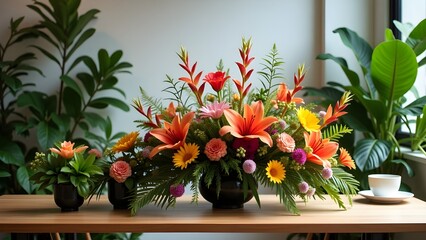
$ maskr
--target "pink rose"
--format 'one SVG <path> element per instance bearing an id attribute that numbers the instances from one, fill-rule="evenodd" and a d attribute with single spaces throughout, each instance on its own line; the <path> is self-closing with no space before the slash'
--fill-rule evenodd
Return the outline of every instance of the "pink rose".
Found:
<path id="1" fill-rule="evenodd" d="M 123 161 L 116 161 L 111 165 L 109 173 L 110 177 L 114 178 L 117 182 L 122 183 L 126 181 L 126 179 L 132 175 L 131 167 L 130 166 L 127 162 Z"/>
<path id="2" fill-rule="evenodd" d="M 285 152 L 289 153 L 294 151 L 295 147 L 295 141 L 289 134 L 285 133 L 282 133 L 278 136 L 277 141 L 277 145 L 279 149 L 283 152 Z"/>
<path id="3" fill-rule="evenodd" d="M 219 138 L 213 138 L 206 144 L 204 152 L 208 158 L 212 161 L 218 161 L 227 154 L 227 147 L 225 142 Z"/>

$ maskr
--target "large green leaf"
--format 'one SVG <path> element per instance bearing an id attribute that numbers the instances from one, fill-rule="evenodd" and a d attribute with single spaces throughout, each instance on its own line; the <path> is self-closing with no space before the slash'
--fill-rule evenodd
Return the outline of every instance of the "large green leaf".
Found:
<path id="1" fill-rule="evenodd" d="M 359 168 L 363 172 L 379 168 L 382 164 L 388 157 L 391 151 L 392 144 L 388 141 L 376 139 L 363 139 L 358 141 L 356 145 L 353 157 L 356 163 Z"/>
<path id="2" fill-rule="evenodd" d="M 333 31 L 333 32 L 339 34 L 343 43 L 352 50 L 358 61 L 362 67 L 363 69 L 364 74 L 366 74 L 369 70 L 370 69 L 371 57 L 373 50 L 369 43 L 362 38 L 355 32 L 347 28 L 339 28 Z"/>
<path id="3" fill-rule="evenodd" d="M 423 53 L 426 49 L 426 19 L 423 19 L 412 31 L 410 34 L 408 39 L 412 40 L 412 44 L 411 46 L 417 56 Z"/>
<path id="4" fill-rule="evenodd" d="M 340 57 L 336 57 L 331 54 L 319 54 L 317 57 L 317 59 L 324 60 L 332 60 L 337 63 L 341 67 L 344 72 L 346 76 L 353 86 L 359 86 L 360 84 L 359 75 L 358 77 L 357 73 L 350 69 L 349 68 L 345 59 Z"/>
<path id="5" fill-rule="evenodd" d="M 101 97 L 101 98 L 94 99 L 90 102 L 89 106 L 96 108 L 104 108 L 108 106 L 109 105 L 111 105 L 121 109 L 124 111 L 129 111 L 130 109 L 127 103 L 118 99 L 114 98 L 105 97 Z"/>
<path id="6" fill-rule="evenodd" d="M 29 179 L 29 173 L 27 168 L 25 167 L 27 166 L 20 166 L 17 171 L 17 176 L 16 176 L 18 181 L 21 186 L 27 193 L 31 193 L 32 192 L 32 188 Z"/>
<path id="7" fill-rule="evenodd" d="M 373 51 L 371 67 L 371 73 L 374 84 L 382 99 L 393 101 L 401 97 L 410 90 L 416 80 L 418 63 L 417 65 L 416 56 L 411 48 L 406 44 L 399 40 L 391 40 L 393 41 L 382 42 Z"/>
<path id="8" fill-rule="evenodd" d="M 61 133 L 55 128 L 51 126 L 50 126 L 45 122 L 40 122 L 37 126 L 36 128 L 38 141 L 40 146 L 43 151 L 53 146 L 57 142 L 61 141 L 63 137 Z"/>
<path id="9" fill-rule="evenodd" d="M 0 139 L 0 162 L 2 162 L 6 164 L 10 164 L 18 166 L 21 166 L 25 164 L 24 157 L 20 147 L 15 142 L 11 141 L 5 137 L 1 136 Z"/>

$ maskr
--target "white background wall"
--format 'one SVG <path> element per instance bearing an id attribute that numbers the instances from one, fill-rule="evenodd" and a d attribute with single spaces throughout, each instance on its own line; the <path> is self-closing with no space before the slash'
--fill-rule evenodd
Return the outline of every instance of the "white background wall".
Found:
<path id="1" fill-rule="evenodd" d="M 120 86 L 126 93 L 128 102 L 139 96 L 139 86 L 149 91 L 153 96 L 165 97 L 161 90 L 166 86 L 163 82 L 167 74 L 177 79 L 185 73 L 178 67 L 179 59 L 176 53 L 182 45 L 189 51 L 191 62 L 198 61 L 199 69 L 206 73 L 214 71 L 219 59 L 223 59 L 225 66 L 231 69 L 231 75 L 239 77 L 235 62 L 239 60 L 238 50 L 242 37 L 252 38 L 253 44 L 252 54 L 257 58 L 253 65 L 258 71 L 260 61 L 269 51 L 275 42 L 284 61 L 285 75 L 288 83 L 292 84 L 292 77 L 298 65 L 304 63 L 308 70 L 305 86 L 320 87 L 324 81 L 347 81 L 342 72 L 335 64 L 324 63 L 314 59 L 319 53 L 328 52 L 344 57 L 353 55 L 342 44 L 339 37 L 331 31 L 344 26 L 356 31 L 367 40 L 375 44 L 383 33 L 383 26 L 386 25 L 387 0 L 349 0 L 225 0 L 205 1 L 195 0 L 88 0 L 82 2 L 81 11 L 93 8 L 99 9 L 98 19 L 91 25 L 97 29 L 94 37 L 82 47 L 77 54 L 86 54 L 94 56 L 100 48 L 105 48 L 110 52 L 120 49 L 124 51 L 124 60 L 133 64 L 132 75 L 120 75 Z M 2 0 L 0 8 L 0 41 L 4 42 L 10 17 L 25 16 L 24 25 L 32 25 L 39 19 L 26 5 L 31 4 L 31 0 Z M 209 239 L 285 239 L 285 234 L 234 234 L 212 235 L 208 234 L 192 235 L 181 234 L 145 234 L 141 239 L 186 239 L 190 237 Z M 55 65 L 41 55 L 35 63 L 47 75 L 46 80 L 32 74 L 29 79 L 36 78 L 37 85 L 44 91 L 56 91 L 59 71 Z M 140 117 L 136 112 L 108 111 L 114 125 L 114 131 L 133 131 L 136 125 L 133 121 Z"/>

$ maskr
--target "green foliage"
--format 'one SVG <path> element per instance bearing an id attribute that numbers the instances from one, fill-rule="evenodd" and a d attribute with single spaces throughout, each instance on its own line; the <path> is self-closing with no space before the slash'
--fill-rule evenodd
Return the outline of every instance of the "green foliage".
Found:
<path id="1" fill-rule="evenodd" d="M 412 141 L 412 150 L 420 149 L 422 145 L 413 145 L 416 138 L 411 135 L 409 139 L 397 140 L 395 135 L 401 125 L 398 121 L 402 119 L 402 124 L 408 125 L 409 121 L 407 116 L 416 116 L 421 119 L 422 109 L 426 103 L 426 96 L 419 97 L 411 103 L 406 103 L 405 94 L 413 87 L 416 77 L 418 68 L 422 63 L 417 61 L 416 57 L 426 49 L 422 47 L 425 43 L 424 32 L 420 33 L 426 24 L 424 20 L 414 28 L 405 42 L 395 39 L 390 30 L 386 31 L 386 40 L 373 48 L 363 39 L 359 35 L 347 28 L 340 28 L 333 31 L 339 34 L 342 41 L 354 54 L 363 73 L 360 77 L 355 71 L 350 69 L 345 59 L 329 54 L 320 54 L 317 58 L 321 60 L 330 60 L 340 65 L 351 85 L 347 85 L 331 82 L 331 87 L 325 87 L 318 91 L 311 88 L 307 89 L 308 94 L 318 96 L 323 99 L 321 103 L 326 104 L 339 98 L 343 91 L 351 91 L 355 97 L 348 109 L 348 114 L 342 118 L 343 122 L 356 131 L 363 133 L 365 139 L 358 141 L 354 146 L 353 158 L 365 177 L 372 171 L 401 174 L 403 166 L 408 172 L 412 171 L 407 164 L 397 164 L 391 160 L 395 159 L 393 148 L 399 150 L 399 144 L 403 142 Z M 401 29 L 403 25 L 397 22 L 397 26 Z M 326 93 L 320 93 L 323 89 Z"/>
<path id="2" fill-rule="evenodd" d="M 28 173 L 25 167 L 25 153 L 26 149 L 23 143 L 15 139 L 14 134 L 22 135 L 24 136 L 30 133 L 20 128 L 25 124 L 25 117 L 17 111 L 16 97 L 33 84 L 23 82 L 22 77 L 26 76 L 30 72 L 36 72 L 42 75 L 42 72 L 28 63 L 36 58 L 32 52 L 25 52 L 13 59 L 10 58 L 9 53 L 15 49 L 19 48 L 19 43 L 34 37 L 34 35 L 30 28 L 21 28 L 20 26 L 25 17 L 21 17 L 16 20 L 12 18 L 9 23 L 9 34 L 4 43 L 0 43 L 0 139 L 0 189 L 6 189 L 6 193 L 16 193 L 31 192 L 32 190 L 28 180 Z"/>
<path id="3" fill-rule="evenodd" d="M 43 190 L 54 184 L 61 183 L 70 183 L 77 188 L 79 195 L 85 198 L 89 196 L 92 188 L 95 184 L 94 179 L 95 181 L 97 175 L 103 175 L 102 168 L 99 166 L 100 160 L 96 158 L 96 154 L 87 154 L 83 152 L 74 152 L 74 155 L 71 159 L 67 159 L 55 153 L 50 153 L 46 155 L 43 153 L 37 153 L 35 160 L 31 164 L 32 169 L 35 173 L 31 176 L 31 180 L 40 185 L 38 190 Z"/>

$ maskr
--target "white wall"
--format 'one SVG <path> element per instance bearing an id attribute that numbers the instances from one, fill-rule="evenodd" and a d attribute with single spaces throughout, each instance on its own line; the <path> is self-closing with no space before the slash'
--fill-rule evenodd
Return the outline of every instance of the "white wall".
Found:
<path id="1" fill-rule="evenodd" d="M 167 73 L 176 79 L 185 73 L 178 66 L 179 60 L 176 53 L 182 45 L 189 51 L 191 61 L 198 61 L 199 69 L 206 73 L 214 71 L 219 59 L 223 59 L 225 66 L 231 68 L 231 75 L 238 77 L 235 61 L 239 61 L 238 51 L 242 37 L 253 37 L 253 54 L 256 58 L 254 65 L 259 71 L 259 62 L 269 51 L 275 42 L 285 63 L 285 75 L 288 83 L 292 83 L 292 76 L 298 65 L 304 63 L 309 71 L 304 85 L 317 87 L 321 86 L 324 80 L 345 81 L 340 69 L 334 64 L 323 66 L 322 62 L 314 59 L 320 52 L 328 52 L 342 56 L 351 55 L 344 47 L 337 35 L 332 33 L 335 28 L 345 26 L 357 31 L 367 39 L 374 41 L 373 11 L 378 9 L 368 0 L 270 0 L 266 1 L 252 0 L 217 0 L 213 1 L 187 0 L 121 0 L 91 0 L 82 2 L 81 11 L 96 7 L 101 11 L 93 25 L 97 30 L 95 36 L 81 48 L 79 54 L 95 55 L 99 48 L 106 48 L 111 52 L 121 48 L 124 52 L 124 59 L 134 65 L 131 75 L 120 75 L 120 87 L 126 92 L 129 105 L 132 99 L 139 96 L 139 85 L 155 96 L 165 97 L 161 90 L 166 86 L 162 83 Z M 28 0 L 2 0 L 0 11 L 0 41 L 4 41 L 9 19 L 26 15 L 25 25 L 32 25 L 38 18 L 26 5 L 32 2 Z M 45 72 L 47 79 L 41 79 L 36 75 L 38 87 L 55 91 L 57 82 L 58 69 L 41 55 L 35 64 Z M 140 117 L 135 111 L 124 113 L 120 111 L 110 111 L 109 115 L 113 121 L 115 131 L 133 131 L 136 125 L 133 121 Z M 224 239 L 285 239 L 283 234 L 223 234 L 218 237 Z M 141 239 L 190 238 L 187 234 L 145 234 Z M 206 234 L 201 234 L 204 239 L 213 239 L 219 236 Z M 374 3 L 385 2 L 381 0 Z"/>

